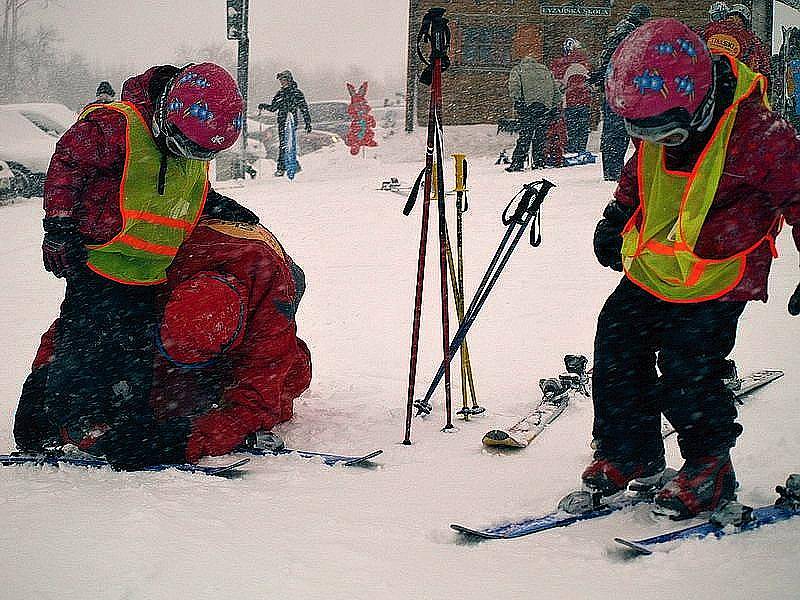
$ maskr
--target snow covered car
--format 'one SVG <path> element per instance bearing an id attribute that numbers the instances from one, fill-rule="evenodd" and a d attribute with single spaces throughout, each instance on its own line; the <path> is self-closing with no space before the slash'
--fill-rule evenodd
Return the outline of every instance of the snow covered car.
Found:
<path id="1" fill-rule="evenodd" d="M 28 104 L 18 104 L 0 105 L 0 160 L 5 161 L 15 174 L 15 188 L 18 195 L 26 197 L 42 195 L 44 178 L 57 141 L 61 136 L 75 121 L 77 117 L 75 113 L 61 104 L 47 103 L 32 103 Z"/>
<path id="2" fill-rule="evenodd" d="M 261 140 L 266 153 L 266 157 L 274 160 L 277 156 L 279 141 L 274 116 L 270 115 L 260 115 L 256 120 L 248 118 L 248 137 L 253 137 Z M 298 155 L 303 155 L 337 143 L 341 141 L 339 135 L 330 131 L 317 129 L 316 124 L 312 122 L 313 129 L 311 133 L 306 133 L 301 129 L 297 133 Z"/>
<path id="3" fill-rule="evenodd" d="M 246 163 L 250 167 L 259 160 L 267 157 L 267 151 L 259 133 L 259 128 L 263 128 L 262 124 L 252 119 L 248 119 L 247 124 L 247 142 Z M 236 176 L 236 172 L 235 168 L 241 154 L 241 143 L 239 140 L 233 147 L 219 154 L 215 160 L 216 167 L 216 176 L 218 180 L 226 180 Z M 254 170 L 248 173 L 254 178 Z"/>
<path id="4" fill-rule="evenodd" d="M 74 124 L 77 119 L 77 114 L 66 106 L 56 103 L 19 103 L 13 104 L 0 105 L 0 111 L 17 112 L 46 133 L 59 139 L 62 134 Z"/>
<path id="5" fill-rule="evenodd" d="M 0 161 L 0 200 L 15 196 L 14 181 L 14 173 L 5 161 Z"/>
<path id="6" fill-rule="evenodd" d="M 309 103 L 309 110 L 311 117 L 312 126 L 314 130 L 323 131 L 334 133 L 343 139 L 346 137 L 352 118 L 347 111 L 349 103 L 342 101 L 323 101 Z"/>

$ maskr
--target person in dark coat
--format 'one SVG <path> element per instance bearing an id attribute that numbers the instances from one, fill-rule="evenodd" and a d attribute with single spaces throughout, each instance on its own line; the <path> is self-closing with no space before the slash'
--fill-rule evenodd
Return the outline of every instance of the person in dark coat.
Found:
<path id="1" fill-rule="evenodd" d="M 106 103 L 113 102 L 115 98 L 116 94 L 111 84 L 107 81 L 102 81 L 98 86 L 96 92 L 95 103 Z"/>
<path id="2" fill-rule="evenodd" d="M 560 88 L 549 69 L 538 61 L 532 52 L 511 69 L 508 79 L 509 94 L 517 115 L 519 131 L 519 137 L 512 157 L 512 161 L 506 171 L 513 172 L 522 170 L 530 148 L 532 150 L 532 168 L 543 168 L 545 164 L 545 144 L 547 131 L 559 111 L 562 97 Z"/>
<path id="3" fill-rule="evenodd" d="M 90 105 L 58 142 L 49 166 L 44 189 L 44 237 L 42 248 L 45 269 L 66 280 L 66 291 L 55 333 L 54 351 L 45 384 L 44 409 L 47 417 L 58 429 L 63 442 L 87 447 L 99 433 L 117 425 L 148 404 L 151 377 L 142 375 L 152 360 L 152 328 L 155 322 L 157 292 L 167 277 L 165 272 L 183 240 L 195 226 L 201 214 L 232 213 L 257 222 L 255 214 L 209 189 L 208 162 L 220 151 L 233 145 L 239 136 L 243 117 L 242 98 L 232 77 L 222 68 L 209 62 L 180 68 L 169 65 L 154 67 L 124 83 L 121 102 Z"/>
<path id="4" fill-rule="evenodd" d="M 298 110 L 304 119 L 305 133 L 311 133 L 312 127 L 310 112 L 304 95 L 293 78 L 292 74 L 288 69 L 276 74 L 276 79 L 280 82 L 281 88 L 275 95 L 270 103 L 262 103 L 258 105 L 258 109 L 277 113 L 277 120 L 279 139 L 279 146 L 275 176 L 283 176 L 286 171 L 286 161 L 287 133 L 286 124 L 289 113 L 293 115 L 295 125 L 299 126 L 298 115 Z M 298 172 L 301 166 L 297 163 Z"/>
<path id="5" fill-rule="evenodd" d="M 625 160 L 625 156 L 630 139 L 626 131 L 623 120 L 611 109 L 605 99 L 602 106 L 603 126 L 601 137 L 601 148 L 604 180 L 609 181 L 618 181 Z M 627 16 L 620 21 L 605 41 L 596 68 L 589 77 L 588 83 L 594 85 L 602 85 L 607 73 L 612 56 L 619 45 L 635 30 L 651 17 L 651 12 L 648 5 L 639 3 L 632 6 Z"/>
<path id="6" fill-rule="evenodd" d="M 593 382 L 595 458 L 582 475 L 585 486 L 604 495 L 617 493 L 635 478 L 655 482 L 665 467 L 661 422 L 662 412 L 676 430 L 684 463 L 677 475 L 655 495 L 655 511 L 678 519 L 713 510 L 735 495 L 736 479 L 729 451 L 741 432 L 733 394 L 724 383 L 731 371 L 726 359 L 735 344 L 738 321 L 748 301 L 767 301 L 767 280 L 782 219 L 791 226 L 795 244 L 800 251 L 800 139 L 793 127 L 767 107 L 765 77 L 728 55 L 711 55 L 699 36 L 678 20 L 659 18 L 638 28 L 617 50 L 606 86 L 607 99 L 636 140 L 636 152 L 625 166 L 613 200 L 605 209 L 594 236 L 594 251 L 600 264 L 625 273 L 599 314 L 595 340 Z M 800 314 L 800 284 L 787 305 L 791 315 Z M 646 70 L 657 77 L 641 77 Z"/>

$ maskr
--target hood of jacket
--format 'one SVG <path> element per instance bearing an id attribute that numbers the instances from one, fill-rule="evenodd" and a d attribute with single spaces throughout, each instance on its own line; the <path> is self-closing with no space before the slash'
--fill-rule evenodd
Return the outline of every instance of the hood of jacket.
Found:
<path id="1" fill-rule="evenodd" d="M 171 65 L 153 66 L 143 73 L 129 78 L 123 85 L 121 96 L 121 100 L 134 104 L 143 116 L 148 125 L 151 123 L 157 101 L 170 79 L 182 69 Z"/>
<path id="2" fill-rule="evenodd" d="M 547 67 L 543 64 L 537 61 L 535 57 L 531 56 L 528 56 L 521 59 L 519 64 L 521 68 L 528 70 L 541 70 L 548 71 Z"/>

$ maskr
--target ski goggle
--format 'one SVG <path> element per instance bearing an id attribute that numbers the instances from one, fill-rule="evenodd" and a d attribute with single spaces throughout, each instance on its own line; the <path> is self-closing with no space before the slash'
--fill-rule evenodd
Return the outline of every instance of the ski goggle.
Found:
<path id="1" fill-rule="evenodd" d="M 652 143 L 665 146 L 677 146 L 683 143 L 688 139 L 690 132 L 690 124 L 691 118 L 683 108 L 669 111 L 658 116 L 641 119 L 624 119 L 626 130 L 631 137 L 639 138 Z"/>
<path id="2" fill-rule="evenodd" d="M 176 127 L 172 123 L 167 123 L 163 130 L 164 139 L 167 148 L 172 154 L 189 159 L 203 161 L 210 161 L 218 154 L 218 150 L 210 150 L 203 147 L 188 138 Z"/>

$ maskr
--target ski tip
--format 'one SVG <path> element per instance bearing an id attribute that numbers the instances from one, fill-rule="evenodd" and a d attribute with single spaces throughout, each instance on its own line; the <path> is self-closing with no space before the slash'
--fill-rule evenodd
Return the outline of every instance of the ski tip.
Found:
<path id="1" fill-rule="evenodd" d="M 482 439 L 482 443 L 487 446 L 503 447 L 510 448 L 524 448 L 528 444 L 513 438 L 507 432 L 500 430 L 493 430 L 486 433 Z"/>
<path id="2" fill-rule="evenodd" d="M 636 553 L 640 555 L 650 555 L 654 552 L 647 547 L 635 541 L 629 540 L 623 538 L 615 537 L 614 540 L 615 542 Z"/>
<path id="3" fill-rule="evenodd" d="M 505 442 L 510 439 L 510 437 L 507 432 L 500 430 L 491 430 L 484 435 L 483 439 L 483 443 L 487 445 L 497 445 Z"/>
<path id="4" fill-rule="evenodd" d="M 484 531 L 473 529 L 459 524 L 451 523 L 450 528 L 459 533 L 470 538 L 475 539 L 494 539 L 498 536 L 491 535 Z"/>
<path id="5" fill-rule="evenodd" d="M 244 458 L 228 464 L 217 467 L 212 467 L 205 472 L 210 475 L 221 475 L 229 473 L 250 462 L 251 458 Z"/>
<path id="6" fill-rule="evenodd" d="M 344 462 L 344 466 L 353 466 L 362 465 L 369 462 L 374 458 L 378 456 L 383 453 L 383 449 L 379 449 L 374 451 L 360 457 L 350 460 Z"/>

